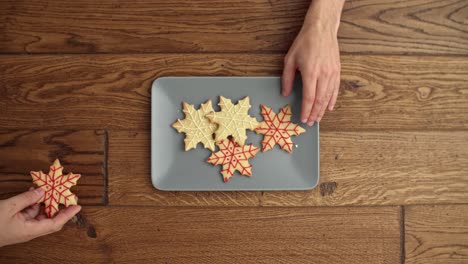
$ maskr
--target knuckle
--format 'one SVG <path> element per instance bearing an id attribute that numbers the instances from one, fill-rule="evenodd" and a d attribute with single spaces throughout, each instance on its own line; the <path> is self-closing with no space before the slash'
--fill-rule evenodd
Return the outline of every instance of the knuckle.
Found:
<path id="1" fill-rule="evenodd" d="M 321 69 L 321 75 L 326 76 L 324 77 L 330 76 L 332 72 L 331 68 L 325 67 Z"/>
<path id="2" fill-rule="evenodd" d="M 292 57 L 288 54 L 284 57 L 283 62 L 283 63 L 286 67 L 286 65 L 291 65 L 292 63 Z"/>
<path id="3" fill-rule="evenodd" d="M 320 70 L 316 69 L 318 68 L 313 68 L 311 69 L 310 70 L 310 75 L 314 76 L 318 76 L 320 74 Z"/>
<path id="4" fill-rule="evenodd" d="M 309 65 L 305 66 L 301 72 L 305 73 L 307 76 L 311 77 L 318 74 L 319 70 L 318 72 L 317 67 Z"/>
<path id="5" fill-rule="evenodd" d="M 325 102 L 326 101 L 322 98 L 319 99 L 315 102 L 317 106 L 323 106 L 323 105 Z"/>
<path id="6" fill-rule="evenodd" d="M 303 97 L 305 98 L 304 99 L 305 103 L 312 104 L 314 103 L 315 99 L 315 97 L 311 95 L 307 95 Z"/>
<path id="7" fill-rule="evenodd" d="M 35 200 L 35 197 L 31 191 L 30 191 L 26 193 L 25 192 L 25 196 L 26 200 L 31 201 Z"/>

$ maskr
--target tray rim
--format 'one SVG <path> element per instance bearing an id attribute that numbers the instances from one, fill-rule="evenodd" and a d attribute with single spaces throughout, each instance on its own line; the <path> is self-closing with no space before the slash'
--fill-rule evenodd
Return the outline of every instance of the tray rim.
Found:
<path id="1" fill-rule="evenodd" d="M 198 189 L 178 189 L 166 188 L 158 186 L 154 176 L 155 172 L 155 168 L 153 164 L 153 153 L 155 148 L 153 138 L 153 132 L 155 129 L 155 125 L 152 121 L 153 113 L 155 110 L 154 100 L 155 93 L 152 91 L 158 88 L 158 83 L 163 79 L 195 78 L 224 79 L 224 78 L 235 79 L 257 79 L 262 78 L 269 79 L 273 79 L 282 78 L 279 76 L 208 76 L 202 75 L 200 76 L 163 76 L 156 78 L 152 83 L 151 90 L 151 107 L 150 120 L 151 124 L 150 139 L 150 145 L 151 149 L 150 154 L 150 168 L 151 173 L 150 174 L 151 180 L 153 187 L 158 190 L 167 192 L 172 191 L 197 192 L 234 192 L 238 191 L 247 192 L 270 191 L 299 191 L 310 190 L 315 189 L 318 185 L 320 181 L 320 125 L 318 122 L 315 124 L 317 128 L 317 180 L 313 185 L 309 186 L 300 187 L 294 188 L 265 188 L 243 189 L 208 189 L 204 190 Z"/>

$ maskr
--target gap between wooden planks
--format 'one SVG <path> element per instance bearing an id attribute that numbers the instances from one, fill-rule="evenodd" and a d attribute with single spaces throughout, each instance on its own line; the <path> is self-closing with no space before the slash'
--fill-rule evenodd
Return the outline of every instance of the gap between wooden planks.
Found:
<path id="1" fill-rule="evenodd" d="M 400 216 L 398 207 L 307 208 L 201 208 L 115 207 L 84 207 L 76 224 L 70 223 L 60 232 L 36 239 L 29 243 L 0 248 L 0 262 L 5 263 L 30 263 L 33 255 L 35 263 L 67 262 L 98 263 L 164 263 L 294 263 L 397 263 L 400 259 Z"/>
<path id="2" fill-rule="evenodd" d="M 146 131 L 110 131 L 109 133 L 109 204 L 114 205 L 156 205 L 179 206 L 330 206 L 357 205 L 396 205 L 465 203 L 468 199 L 468 135 L 465 131 L 443 132 L 418 131 L 414 132 L 383 131 L 377 132 L 321 132 L 321 177 L 319 186 L 315 190 L 305 191 L 232 192 L 170 192 L 157 190 L 152 186 L 150 176 L 150 166 L 159 166 L 150 164 L 150 134 Z M 214 167 L 213 181 L 221 179 L 218 173 L 220 167 Z"/>
<path id="3" fill-rule="evenodd" d="M 15 55 L 0 56 L 0 110 L 0 128 L 11 129 L 114 129 L 139 130 L 150 129 L 150 94 L 152 82 L 160 76 L 280 76 L 282 69 L 283 55 L 239 54 L 148 54 L 144 55 L 48 55 L 23 56 Z M 344 55 L 342 59 L 342 83 L 336 111 L 327 113 L 322 121 L 321 130 L 326 131 L 401 130 L 459 130 L 468 128 L 468 60 L 463 57 L 443 57 Z"/>
<path id="4" fill-rule="evenodd" d="M 185 0 L 165 1 L 135 1 L 127 2 L 108 0 L 97 1 L 85 0 L 68 3 L 58 0 L 34 1 L 30 0 L 22 1 L 9 0 L 0 2 L 0 17 L 4 18 L 1 26 L 0 53 L 89 53 L 224 52 L 253 53 L 264 52 L 286 52 L 302 25 L 310 0 L 293 0 L 287 1 L 269 0 L 239 0 L 231 1 L 215 0 L 189 1 Z M 341 52 L 392 54 L 459 54 L 468 55 L 468 46 L 466 16 L 467 9 L 466 2 L 462 0 L 411 0 L 405 1 L 383 0 L 354 0 L 345 2 L 339 33 Z"/>
<path id="5" fill-rule="evenodd" d="M 405 250 L 406 254 L 405 259 L 405 263 L 410 264 L 433 264 L 440 263 L 449 264 L 468 263 L 468 205 L 438 205 L 410 206 L 405 208 Z"/>

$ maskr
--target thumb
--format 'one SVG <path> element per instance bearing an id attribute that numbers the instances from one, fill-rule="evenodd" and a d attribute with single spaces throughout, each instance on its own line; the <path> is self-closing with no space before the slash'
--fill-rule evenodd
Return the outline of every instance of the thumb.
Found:
<path id="1" fill-rule="evenodd" d="M 44 194 L 44 190 L 42 188 L 39 188 L 17 195 L 6 200 L 7 206 L 8 204 L 11 211 L 13 215 L 14 214 L 23 210 L 23 209 L 36 203 L 42 198 Z"/>

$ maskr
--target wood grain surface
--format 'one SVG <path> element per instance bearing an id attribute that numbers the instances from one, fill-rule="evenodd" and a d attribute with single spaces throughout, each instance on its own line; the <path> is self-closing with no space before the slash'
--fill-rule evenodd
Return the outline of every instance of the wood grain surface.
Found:
<path id="1" fill-rule="evenodd" d="M 188 54 L 182 55 L 160 54 L 156 55 L 130 55 L 0 56 L 0 77 L 4 83 L 0 87 L 0 107 L 3 113 L 0 117 L 0 128 L 12 129 L 37 129 L 46 125 L 51 129 L 149 129 L 150 119 L 150 91 L 153 80 L 161 76 L 204 76 L 208 75 L 225 76 L 265 76 L 282 74 L 282 55 L 258 55 Z M 445 130 L 468 128 L 468 60 L 462 57 L 432 57 L 380 56 L 348 56 L 342 56 L 342 83 L 336 111 L 326 114 L 321 125 L 321 131 L 406 130 L 430 129 Z"/>
<path id="2" fill-rule="evenodd" d="M 157 190 L 152 186 L 150 176 L 150 136 L 149 132 L 127 131 L 109 131 L 109 204 L 114 205 L 226 206 L 306 206 L 327 205 L 331 206 L 354 205 L 403 205 L 423 203 L 465 203 L 468 199 L 468 134 L 464 131 L 456 132 L 321 132 L 321 177 L 319 186 L 311 191 L 235 192 L 170 192 Z M 221 178 L 213 178 L 214 181 Z"/>
<path id="3" fill-rule="evenodd" d="M 468 263 L 468 205 L 463 205 L 435 206 L 432 205 L 420 206 L 411 206 L 405 209 L 406 253 L 406 263 L 411 264 L 425 264 L 440 263 L 449 264 Z"/>
<path id="4" fill-rule="evenodd" d="M 156 78 L 166 76 L 280 76 L 283 68 L 283 57 L 301 28 L 310 0 L 199 0 L 154 1 L 86 0 L 66 1 L 0 0 L 0 199 L 11 197 L 33 185 L 28 172 L 32 170 L 47 170 L 53 159 L 59 158 L 67 171 L 83 174 L 79 184 L 71 190 L 78 195 L 84 210 L 59 232 L 26 243 L 0 248 L 0 263 L 337 263 L 466 264 L 468 260 L 468 3 L 464 0 L 346 0 L 338 35 L 342 65 L 340 93 L 335 111 L 327 113 L 321 123 L 321 178 L 318 187 L 311 191 L 237 192 L 168 192 L 155 189 L 150 180 L 150 129 L 151 85 Z"/>
<path id="5" fill-rule="evenodd" d="M 98 1 L 82 0 L 71 3 L 58 0 L 34 1 L 2 0 L 0 4 L 0 17 L 2 21 L 0 29 L 0 52 L 5 53 L 139 53 L 162 52 L 237 52 L 241 53 L 262 52 L 286 52 L 302 25 L 310 0 L 292 0 L 288 1 L 272 0 L 244 0 L 224 1 L 220 0 L 190 1 L 186 0 L 170 1 L 153 1 L 141 0 L 128 2 L 113 0 Z M 345 3 L 339 35 L 341 52 L 392 54 L 468 54 L 468 26 L 466 22 L 468 9 L 466 0 L 415 0 L 405 1 L 383 0 L 353 0 Z"/>
<path id="6" fill-rule="evenodd" d="M 0 131 L 0 199 L 4 199 L 25 191 L 33 185 L 30 171 L 42 171 L 47 174 L 54 160 L 58 158 L 63 166 L 65 173 L 71 172 L 83 175 L 76 186 L 72 187 L 72 192 L 79 196 L 79 204 L 87 205 L 91 204 L 102 205 L 106 203 L 107 198 L 105 172 L 105 131 L 74 131 L 70 130 L 60 131 L 39 130 L 34 131 L 17 130 L 13 131 Z"/>
<path id="7" fill-rule="evenodd" d="M 348 263 L 397 263 L 400 259 L 400 209 L 395 207 L 368 208 L 364 207 L 348 208 L 171 208 L 146 207 L 85 207 L 76 224 L 69 223 L 61 232 L 29 242 L 11 247 L 0 248 L 1 263 L 31 263 L 31 257 L 34 256 L 34 263 L 74 263 L 78 261 L 82 263 Z"/>

